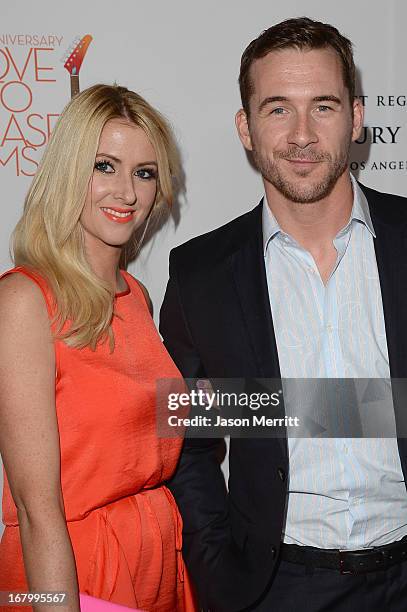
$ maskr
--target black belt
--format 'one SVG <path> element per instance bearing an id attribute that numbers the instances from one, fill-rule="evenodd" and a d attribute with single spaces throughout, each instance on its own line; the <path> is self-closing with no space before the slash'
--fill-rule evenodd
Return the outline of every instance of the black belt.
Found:
<path id="1" fill-rule="evenodd" d="M 337 549 L 322 549 L 283 543 L 281 547 L 281 559 L 289 562 L 306 565 L 308 567 L 333 569 L 338 571 L 342 574 L 361 574 L 373 571 L 383 570 L 407 560 L 407 536 L 401 540 L 387 545 L 375 547 L 369 549 L 352 551 L 341 551 Z"/>

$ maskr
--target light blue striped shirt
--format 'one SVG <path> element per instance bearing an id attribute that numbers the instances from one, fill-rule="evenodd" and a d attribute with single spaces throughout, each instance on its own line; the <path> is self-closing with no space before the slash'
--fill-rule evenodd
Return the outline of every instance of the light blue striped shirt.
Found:
<path id="1" fill-rule="evenodd" d="M 328 282 L 324 286 L 313 257 L 290 236 L 281 230 L 265 199 L 263 209 L 263 244 L 269 294 L 282 378 L 390 378 L 389 363 L 380 285 L 374 248 L 375 235 L 366 198 L 351 174 L 354 196 L 353 207 L 350 220 L 334 239 L 337 260 Z M 287 515 L 284 542 L 323 548 L 357 549 L 390 543 L 407 535 L 407 495 L 398 450 L 396 438 L 297 438 L 288 439 L 289 457 L 289 488 Z M 394 420 L 394 413 L 388 417 Z"/>

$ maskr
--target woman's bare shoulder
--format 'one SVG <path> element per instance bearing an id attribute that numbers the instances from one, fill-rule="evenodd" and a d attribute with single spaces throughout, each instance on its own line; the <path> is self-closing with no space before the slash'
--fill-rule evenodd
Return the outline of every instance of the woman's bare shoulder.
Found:
<path id="1" fill-rule="evenodd" d="M 0 280 L 0 321 L 3 320 L 3 324 L 10 316 L 14 321 L 27 320 L 25 319 L 34 320 L 39 324 L 48 320 L 46 304 L 41 289 L 32 279 L 21 273 L 12 273 L 4 276 Z"/>

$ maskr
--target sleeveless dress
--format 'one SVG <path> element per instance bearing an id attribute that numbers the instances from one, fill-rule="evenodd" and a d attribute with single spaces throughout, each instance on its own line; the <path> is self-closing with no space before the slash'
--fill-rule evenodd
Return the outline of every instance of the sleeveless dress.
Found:
<path id="1" fill-rule="evenodd" d="M 68 529 L 75 557 L 80 592 L 130 607 L 155 612 L 190 612 L 196 609 L 181 554 L 182 521 L 173 497 L 163 483 L 173 475 L 182 446 L 181 438 L 163 439 L 156 435 L 155 406 L 156 380 L 160 378 L 182 378 L 162 343 L 148 309 L 143 292 L 135 279 L 123 270 L 122 275 L 128 286 L 127 290 L 116 295 L 113 325 L 115 348 L 111 354 L 108 342 L 98 345 L 96 350 L 71 348 L 61 341 L 55 341 L 56 370 L 56 408 L 60 439 L 61 461 L 61 481 Z M 27 591 L 17 515 L 7 479 L 4 474 L 3 517 L 5 528 L 0 545 L 0 591 Z M 5 273 L 22 273 L 37 284 L 43 293 L 50 318 L 53 313 L 53 300 L 44 278 L 21 266 Z M 16 612 L 30 608 L 15 607 Z"/>

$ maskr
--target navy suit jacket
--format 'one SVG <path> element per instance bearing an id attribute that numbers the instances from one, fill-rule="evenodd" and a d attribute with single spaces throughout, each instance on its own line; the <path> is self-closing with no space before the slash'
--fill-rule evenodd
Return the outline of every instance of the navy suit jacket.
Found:
<path id="1" fill-rule="evenodd" d="M 229 466 L 229 491 L 225 486 L 219 458 L 223 441 L 218 439 L 186 439 L 176 473 L 169 485 L 179 506 L 184 522 L 184 556 L 202 607 L 219 612 L 231 612 L 244 609 L 260 598 L 270 583 L 278 556 L 285 516 L 287 490 L 288 456 L 286 439 L 234 439 L 230 443 Z M 232 378 L 247 377 L 280 378 L 277 349 L 269 301 L 262 245 L 262 218 L 260 206 L 208 234 L 200 236 L 173 250 L 170 256 L 170 277 L 161 311 L 160 330 L 169 353 L 185 377 Z M 407 378 L 407 198 L 376 192 L 361 185 L 367 198 L 376 235 L 374 242 L 381 288 L 391 374 L 392 378 Z M 404 477 L 407 473 L 407 440 L 399 437 L 398 442 Z M 407 410 L 400 398 L 396 412 L 396 422 Z M 402 380 L 397 386 L 398 398 L 407 397 Z"/>

